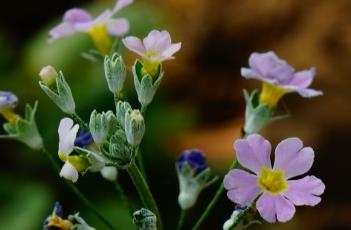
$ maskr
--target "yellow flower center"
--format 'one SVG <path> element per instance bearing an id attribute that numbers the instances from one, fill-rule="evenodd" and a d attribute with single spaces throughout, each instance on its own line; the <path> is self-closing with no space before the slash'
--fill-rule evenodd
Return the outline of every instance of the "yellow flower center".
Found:
<path id="1" fill-rule="evenodd" d="M 261 91 L 260 98 L 260 104 L 263 104 L 269 106 L 270 108 L 274 108 L 277 104 L 279 100 L 284 94 L 288 93 L 288 90 L 285 89 L 275 85 L 265 82 L 263 82 L 262 93 Z"/>
<path id="2" fill-rule="evenodd" d="M 10 124 L 15 125 L 17 120 L 20 118 L 18 114 L 17 116 L 16 112 L 15 114 L 11 108 L 7 108 L 7 109 L 0 110 L 0 114 L 2 114 L 2 115 Z"/>
<path id="3" fill-rule="evenodd" d="M 265 167 L 263 167 L 261 171 L 260 175 L 257 181 L 258 186 L 263 189 L 263 191 L 267 192 L 273 195 L 276 195 L 281 193 L 287 189 L 288 185 L 285 179 L 285 174 L 283 170 L 275 170 Z"/>
<path id="4" fill-rule="evenodd" d="M 149 75 L 153 77 L 155 77 L 158 72 L 159 66 L 161 62 L 157 60 L 153 60 L 153 61 L 145 59 L 144 59 L 142 63 L 143 64 L 143 68 L 141 69 L 141 73 L 143 76 L 148 74 Z M 153 53 L 151 52 L 147 53 L 149 54 L 145 54 L 149 57 L 152 56 L 157 52 L 153 52 L 155 53 L 151 55 L 148 53 Z"/>
<path id="5" fill-rule="evenodd" d="M 69 220 L 65 220 L 60 217 L 56 215 L 52 215 L 50 219 L 48 224 L 45 226 L 52 227 L 56 227 L 62 230 L 70 230 L 73 226 L 73 225 Z"/>
<path id="6" fill-rule="evenodd" d="M 108 54 L 110 51 L 112 45 L 112 41 L 108 33 L 107 32 L 106 26 L 103 24 L 100 24 L 96 25 L 89 30 L 88 33 L 93 42 L 95 46 L 100 52 L 104 54 Z"/>
<path id="7" fill-rule="evenodd" d="M 64 162 L 68 161 L 69 163 L 73 165 L 78 172 L 81 172 L 86 170 L 90 165 L 89 161 L 85 157 L 77 156 L 79 155 L 68 156 L 64 153 L 63 152 L 59 152 L 58 155 L 61 161 Z"/>

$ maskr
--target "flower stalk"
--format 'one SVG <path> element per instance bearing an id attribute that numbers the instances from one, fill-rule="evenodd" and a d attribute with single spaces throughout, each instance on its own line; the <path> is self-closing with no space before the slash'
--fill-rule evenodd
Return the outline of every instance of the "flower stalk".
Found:
<path id="1" fill-rule="evenodd" d="M 144 207 L 150 210 L 154 213 L 155 213 L 157 220 L 157 229 L 159 230 L 163 230 L 162 222 L 160 214 L 156 203 L 150 190 L 148 185 L 145 180 L 142 174 L 134 161 L 132 161 L 130 165 L 127 169 L 127 171 L 132 180 L 132 181 L 136 188 L 141 200 Z"/>

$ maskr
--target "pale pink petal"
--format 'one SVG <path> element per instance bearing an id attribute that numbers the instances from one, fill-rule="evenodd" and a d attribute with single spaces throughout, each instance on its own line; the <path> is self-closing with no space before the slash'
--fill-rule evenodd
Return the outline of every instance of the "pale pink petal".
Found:
<path id="1" fill-rule="evenodd" d="M 169 32 L 164 30 L 165 31 L 161 31 L 158 38 L 157 39 L 156 50 L 158 53 L 162 53 L 168 49 L 169 48 L 170 48 L 172 41 L 171 43 L 171 38 Z"/>
<path id="2" fill-rule="evenodd" d="M 82 9 L 76 8 L 75 8 L 68 10 L 64 15 L 63 20 L 64 22 L 68 22 L 72 24 L 86 22 L 92 21 L 93 19 L 89 12 L 86 11 Z"/>
<path id="3" fill-rule="evenodd" d="M 136 37 L 132 36 L 125 37 L 127 38 L 122 39 L 122 41 L 125 47 L 134 52 L 142 56 L 145 56 L 145 52 L 146 52 L 144 47 L 140 39 Z"/>
<path id="4" fill-rule="evenodd" d="M 258 134 L 253 134 L 244 139 L 240 139 L 234 142 L 234 148 L 236 152 L 237 159 L 241 165 L 257 174 L 259 174 L 263 166 L 271 168 L 270 154 L 271 150 L 271 144 L 260 135 Z"/>
<path id="5" fill-rule="evenodd" d="M 254 175 L 242 170 L 238 169 L 234 169 L 229 172 L 224 178 L 224 187 L 228 190 L 227 195 L 230 200 L 238 204 L 245 206 L 249 205 L 258 195 L 262 191 L 257 185 L 257 176 Z"/>
<path id="6" fill-rule="evenodd" d="M 253 70 L 249 68 L 241 68 L 241 76 L 242 76 L 247 79 L 252 79 L 263 80 L 262 76 L 260 74 Z"/>
<path id="7" fill-rule="evenodd" d="M 306 88 L 311 85 L 312 82 L 314 78 L 316 72 L 315 68 L 310 68 L 312 69 L 300 71 L 295 73 L 288 83 L 287 81 L 286 85 L 291 85 L 295 86 L 299 88 Z"/>
<path id="8" fill-rule="evenodd" d="M 288 183 L 288 190 L 282 194 L 286 197 L 292 202 L 296 205 L 305 205 L 314 206 L 318 204 L 321 200 L 320 195 L 324 193 L 325 187 L 324 183 L 319 179 L 314 176 L 307 176 L 303 178 L 296 180 L 289 180 Z"/>
<path id="9" fill-rule="evenodd" d="M 72 24 L 71 23 L 63 22 L 55 27 L 49 31 L 49 36 L 48 40 L 50 44 L 51 43 L 60 38 L 69 36 L 75 33 L 76 31 Z"/>
<path id="10" fill-rule="evenodd" d="M 86 22 L 79 23 L 75 23 L 74 26 L 75 29 L 80 32 L 87 32 L 97 25 L 104 25 L 111 19 L 112 15 L 112 11 L 108 10 L 106 10 L 103 12 L 97 17 L 94 20 Z"/>
<path id="11" fill-rule="evenodd" d="M 156 30 L 153 30 L 143 39 L 143 43 L 145 48 L 147 52 L 153 51 L 157 51 L 157 45 L 159 40 L 162 35 L 160 31 Z"/>
<path id="12" fill-rule="evenodd" d="M 179 42 L 180 43 L 176 43 L 171 45 L 164 51 L 163 52 L 161 55 L 163 56 L 164 60 L 172 59 L 175 57 L 171 56 L 178 51 L 181 47 L 181 43 Z"/>
<path id="13" fill-rule="evenodd" d="M 280 195 L 273 196 L 267 193 L 265 193 L 257 200 L 256 205 L 256 207 L 260 214 L 263 219 L 270 223 L 274 223 L 277 220 L 281 222 L 285 222 L 291 219 L 296 211 L 294 205 L 288 200 L 282 196 Z"/>
<path id="14" fill-rule="evenodd" d="M 118 0 L 113 10 L 113 14 L 117 13 L 118 11 L 127 6 L 131 4 L 132 2 L 133 4 L 133 0 Z"/>
<path id="15" fill-rule="evenodd" d="M 129 24 L 127 20 L 125 19 L 110 19 L 107 24 L 107 30 L 110 35 L 119 36 L 123 35 L 127 33 L 129 29 Z"/>
<path id="16" fill-rule="evenodd" d="M 281 170 L 285 171 L 285 178 L 288 179 L 306 173 L 311 167 L 313 163 L 314 159 L 314 152 L 312 148 L 308 147 L 303 148 L 303 142 L 298 138 L 288 138 L 279 143 L 276 148 L 275 152 L 275 156 L 274 169 Z"/>
<path id="17" fill-rule="evenodd" d="M 78 172 L 74 166 L 67 161 L 63 166 L 59 174 L 61 178 L 62 177 L 66 179 L 69 180 L 70 180 L 74 183 L 77 182 L 79 176 Z"/>
<path id="18" fill-rule="evenodd" d="M 311 97 L 319 96 L 323 95 L 323 92 L 318 90 L 311 89 L 305 88 L 307 89 L 299 89 L 298 88 L 297 93 L 303 97 L 308 97 L 306 98 Z"/>

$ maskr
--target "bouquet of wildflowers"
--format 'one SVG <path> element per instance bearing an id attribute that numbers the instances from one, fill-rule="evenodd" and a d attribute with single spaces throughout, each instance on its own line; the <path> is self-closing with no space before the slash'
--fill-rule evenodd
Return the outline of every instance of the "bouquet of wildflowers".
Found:
<path id="1" fill-rule="evenodd" d="M 7 134 L 0 137 L 14 139 L 23 143 L 32 149 L 44 152 L 61 178 L 86 207 L 99 217 L 108 229 L 123 229 L 111 224 L 77 186 L 80 176 L 89 176 L 89 173 L 101 173 L 102 178 L 118 184 L 118 170 L 126 170 L 140 198 L 140 208 L 131 212 L 136 229 L 145 230 L 174 229 L 162 221 L 162 216 L 168 214 L 159 212 L 157 199 L 155 200 L 147 181 L 140 144 L 147 132 L 144 118 L 147 114 L 147 109 L 152 103 L 166 71 L 163 67 L 163 62 L 174 59 L 174 54 L 180 50 L 181 43 L 172 43 L 170 34 L 166 31 L 153 30 L 142 40 L 134 36 L 125 36 L 129 30 L 129 23 L 125 18 L 113 18 L 121 10 L 132 3 L 132 0 L 118 0 L 114 8 L 106 10 L 94 19 L 88 11 L 76 8 L 68 10 L 64 15 L 63 21 L 49 32 L 49 42 L 78 33 L 85 33 L 90 37 L 96 49 L 85 55 L 103 65 L 106 82 L 115 106 L 107 111 L 92 110 L 89 120 L 85 121 L 76 112 L 76 104 L 69 84 L 66 80 L 62 71 L 58 72 L 51 65 L 41 68 L 39 85 L 42 91 L 67 115 L 60 120 L 57 130 L 58 135 L 57 154 L 53 155 L 46 150 L 43 139 L 37 127 L 35 119 L 38 103 L 26 106 L 24 117 L 14 112 L 18 99 L 14 93 L 5 91 L 0 91 L 0 113 L 8 121 L 2 126 Z M 295 93 L 308 98 L 322 95 L 322 92 L 309 88 L 316 73 L 315 68 L 297 71 L 285 61 L 277 57 L 273 51 L 263 53 L 251 53 L 248 63 L 249 67 L 241 69 L 241 74 L 244 78 L 262 81 L 262 90 L 244 91 L 246 107 L 241 139 L 234 141 L 235 159 L 224 177 L 213 175 L 203 152 L 197 149 L 186 150 L 180 155 L 175 163 L 179 184 L 179 195 L 169 202 L 178 201 L 180 212 L 177 229 L 184 229 L 183 224 L 188 214 L 195 205 L 201 192 L 208 187 L 217 185 L 218 189 L 209 202 L 207 208 L 193 222 L 193 230 L 206 229 L 204 223 L 211 220 L 211 212 L 215 212 L 217 200 L 224 198 L 225 191 L 229 200 L 234 203 L 232 213 L 228 213 L 228 220 L 216 229 L 242 229 L 263 221 L 271 223 L 290 221 L 296 212 L 296 206 L 314 206 L 320 203 L 325 187 L 322 181 L 315 176 L 305 175 L 312 166 L 314 159 L 314 150 L 310 147 L 305 147 L 301 139 L 293 136 L 283 140 L 275 147 L 273 162 L 271 155 L 272 147 L 269 141 L 258 133 L 274 121 L 288 117 L 276 114 L 276 109 L 281 98 L 288 93 Z M 58 229 L 67 230 L 94 230 L 78 213 L 65 216 L 60 202 L 55 202 L 53 212 L 43 221 L 43 229 L 48 230 Z M 140 56 L 134 63 L 131 71 L 139 106 L 134 108 L 122 95 L 129 68 L 125 63 L 123 58 L 115 49 L 116 43 L 123 43 L 124 47 Z M 128 205 L 128 194 L 124 194 L 124 189 L 120 186 L 119 191 Z"/>

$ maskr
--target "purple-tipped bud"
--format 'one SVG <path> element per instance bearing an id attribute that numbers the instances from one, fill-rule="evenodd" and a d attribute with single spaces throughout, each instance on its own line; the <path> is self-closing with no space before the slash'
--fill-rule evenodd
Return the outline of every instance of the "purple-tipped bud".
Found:
<path id="1" fill-rule="evenodd" d="M 18 99 L 16 95 L 10 92 L 2 91 L 0 91 L 0 110 L 9 108 L 14 107 L 17 105 Z"/>
<path id="2" fill-rule="evenodd" d="M 188 163 L 190 167 L 194 170 L 195 174 L 197 174 L 208 167 L 207 164 L 206 159 L 203 153 L 199 150 L 185 150 L 178 158 L 176 162 L 177 167 L 178 167 L 180 170 L 186 161 Z"/>
<path id="3" fill-rule="evenodd" d="M 93 139 L 91 133 L 87 131 L 81 129 L 79 132 L 79 134 L 76 138 L 74 144 L 74 146 L 80 147 L 82 148 L 88 146 L 93 143 Z"/>

